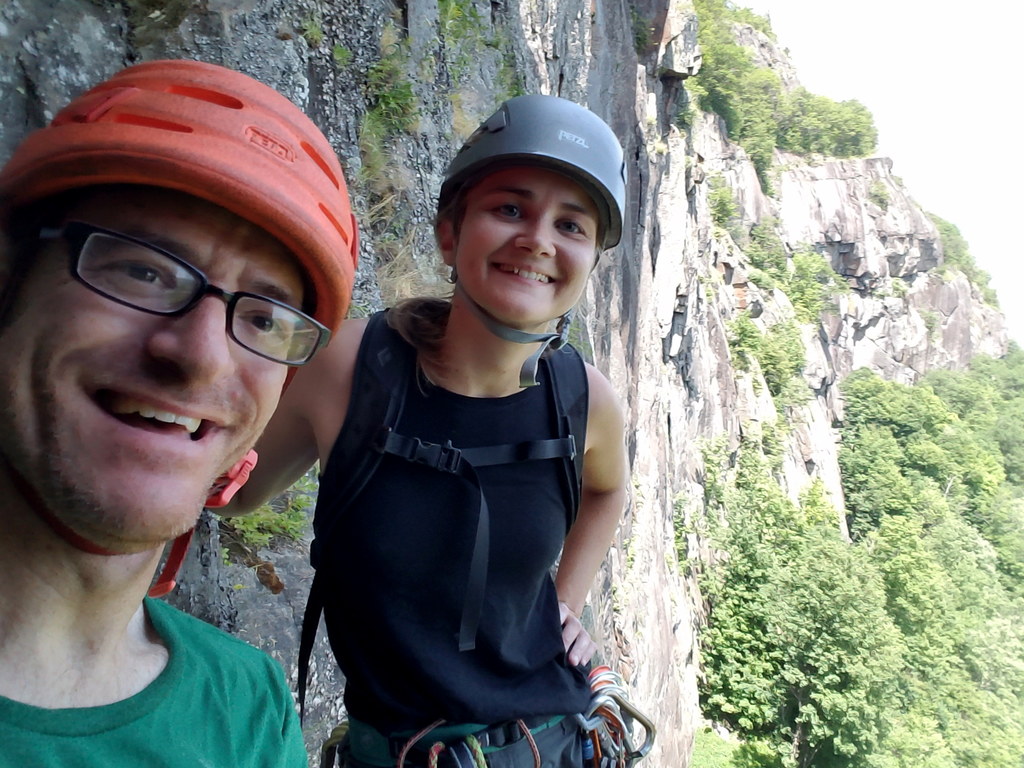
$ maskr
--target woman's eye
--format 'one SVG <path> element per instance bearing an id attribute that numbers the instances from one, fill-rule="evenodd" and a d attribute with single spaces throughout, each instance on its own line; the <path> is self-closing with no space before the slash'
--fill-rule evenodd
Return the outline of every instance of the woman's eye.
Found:
<path id="1" fill-rule="evenodd" d="M 567 220 L 561 223 L 560 228 L 572 234 L 584 234 L 584 231 L 582 227 L 577 221 Z"/>
<path id="2" fill-rule="evenodd" d="M 518 217 L 520 213 L 519 207 L 517 205 L 510 203 L 506 203 L 498 206 L 496 210 L 503 215 L 512 218 Z"/>

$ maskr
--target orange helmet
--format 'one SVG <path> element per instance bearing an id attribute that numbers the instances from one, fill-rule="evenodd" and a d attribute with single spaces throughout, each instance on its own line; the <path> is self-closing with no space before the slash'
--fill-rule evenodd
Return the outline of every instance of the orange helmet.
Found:
<path id="1" fill-rule="evenodd" d="M 325 136 L 301 110 L 277 91 L 237 71 L 198 61 L 166 60 L 130 66 L 69 103 L 48 126 L 27 136 L 0 174 L 0 214 L 7 218 L 14 209 L 67 190 L 105 184 L 137 184 L 178 190 L 219 205 L 266 230 L 289 248 L 305 271 L 314 294 L 311 315 L 334 330 L 348 311 L 358 252 L 358 236 L 341 167 Z"/>

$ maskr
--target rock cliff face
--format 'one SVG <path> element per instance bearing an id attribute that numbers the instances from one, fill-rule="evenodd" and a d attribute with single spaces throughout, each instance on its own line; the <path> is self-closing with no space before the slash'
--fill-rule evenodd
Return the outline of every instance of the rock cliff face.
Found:
<path id="1" fill-rule="evenodd" d="M 685 106 L 684 80 L 700 70 L 695 17 L 685 2 L 646 0 L 628 6 L 617 0 L 413 0 L 397 5 L 381 0 L 313 4 L 288 0 L 121 2 L 8 0 L 0 9 L 0 99 L 8 115 L 0 129 L 0 159 L 73 94 L 133 61 L 164 57 L 200 58 L 237 67 L 284 91 L 324 129 L 346 167 L 363 238 L 355 307 L 364 311 L 379 306 L 400 273 L 415 272 L 423 282 L 437 281 L 429 219 L 445 162 L 472 127 L 514 89 L 555 93 L 587 104 L 607 119 L 623 141 L 629 165 L 629 212 L 622 244 L 596 267 L 582 314 L 593 358 L 621 393 L 627 413 L 633 491 L 614 544 L 592 595 L 592 616 L 604 658 L 624 674 L 637 705 L 653 717 L 660 731 L 648 766 L 685 768 L 699 714 L 697 694 L 701 600 L 692 576 L 703 558 L 703 446 L 716 439 L 734 448 L 741 437 L 776 422 L 778 412 L 756 367 L 747 373 L 730 357 L 729 324 L 742 310 L 757 308 L 755 323 L 764 329 L 794 316 L 786 295 L 758 284 L 738 240 L 757 222 L 771 222 L 787 247 L 816 250 L 851 287 L 818 325 L 804 326 L 806 399 L 785 407 L 790 424 L 781 481 L 793 497 L 818 477 L 842 510 L 835 425 L 843 412 L 837 385 L 846 373 L 863 365 L 908 383 L 934 367 L 963 368 L 974 354 L 1000 355 L 1008 345 L 1002 318 L 961 274 L 943 274 L 939 233 L 881 159 L 811 161 L 779 154 L 774 198 L 765 197 L 744 151 L 727 140 L 717 118 L 698 114 L 683 131 L 678 116 Z M 289 670 L 294 666 L 297 626 L 310 576 L 301 543 L 261 553 L 284 578 L 284 590 L 272 595 L 247 567 L 222 566 L 216 528 L 208 520 L 176 602 L 270 650 Z M 312 751 L 341 713 L 339 677 L 322 638 L 315 662 L 307 736 Z M 738 206 L 734 237 L 711 221 L 708 179 L 723 178 Z M 415 109 L 406 120 L 374 127 L 371 116 L 406 93 Z M 740 33 L 795 84 L 791 66 L 752 29 Z"/>

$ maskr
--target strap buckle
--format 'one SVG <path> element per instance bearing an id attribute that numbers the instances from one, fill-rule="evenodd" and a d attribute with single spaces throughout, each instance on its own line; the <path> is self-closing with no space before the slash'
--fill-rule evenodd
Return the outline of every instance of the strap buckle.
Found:
<path id="1" fill-rule="evenodd" d="M 378 434 L 374 447 L 381 452 L 397 456 L 408 461 L 424 465 L 437 470 L 455 474 L 459 473 L 463 457 L 461 449 L 455 447 L 449 439 L 443 444 L 427 442 L 415 437 L 409 437 L 397 434 L 391 428 L 385 427 Z"/>

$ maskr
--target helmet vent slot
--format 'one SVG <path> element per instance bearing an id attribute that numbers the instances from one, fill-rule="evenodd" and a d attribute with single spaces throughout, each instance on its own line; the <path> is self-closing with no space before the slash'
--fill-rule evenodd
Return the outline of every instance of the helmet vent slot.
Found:
<path id="1" fill-rule="evenodd" d="M 181 95 L 198 100 L 218 105 L 227 108 L 239 110 L 244 108 L 244 103 L 235 97 L 220 92 L 202 88 L 178 85 L 171 85 L 166 90 L 170 93 Z"/>
<path id="2" fill-rule="evenodd" d="M 338 180 L 335 175 L 330 169 L 327 163 L 312 145 L 304 141 L 299 144 L 306 153 L 317 165 L 337 189 L 341 188 Z"/>
<path id="3" fill-rule="evenodd" d="M 181 133 L 194 133 L 193 128 L 183 124 L 149 116 L 129 113 L 119 113 L 113 116 L 113 121 L 117 123 L 127 124 Z"/>
<path id="4" fill-rule="evenodd" d="M 352 234 L 346 231 L 327 207 L 322 203 L 318 204 L 320 210 L 331 223 L 339 233 L 347 244 L 351 246 L 352 238 Z"/>

